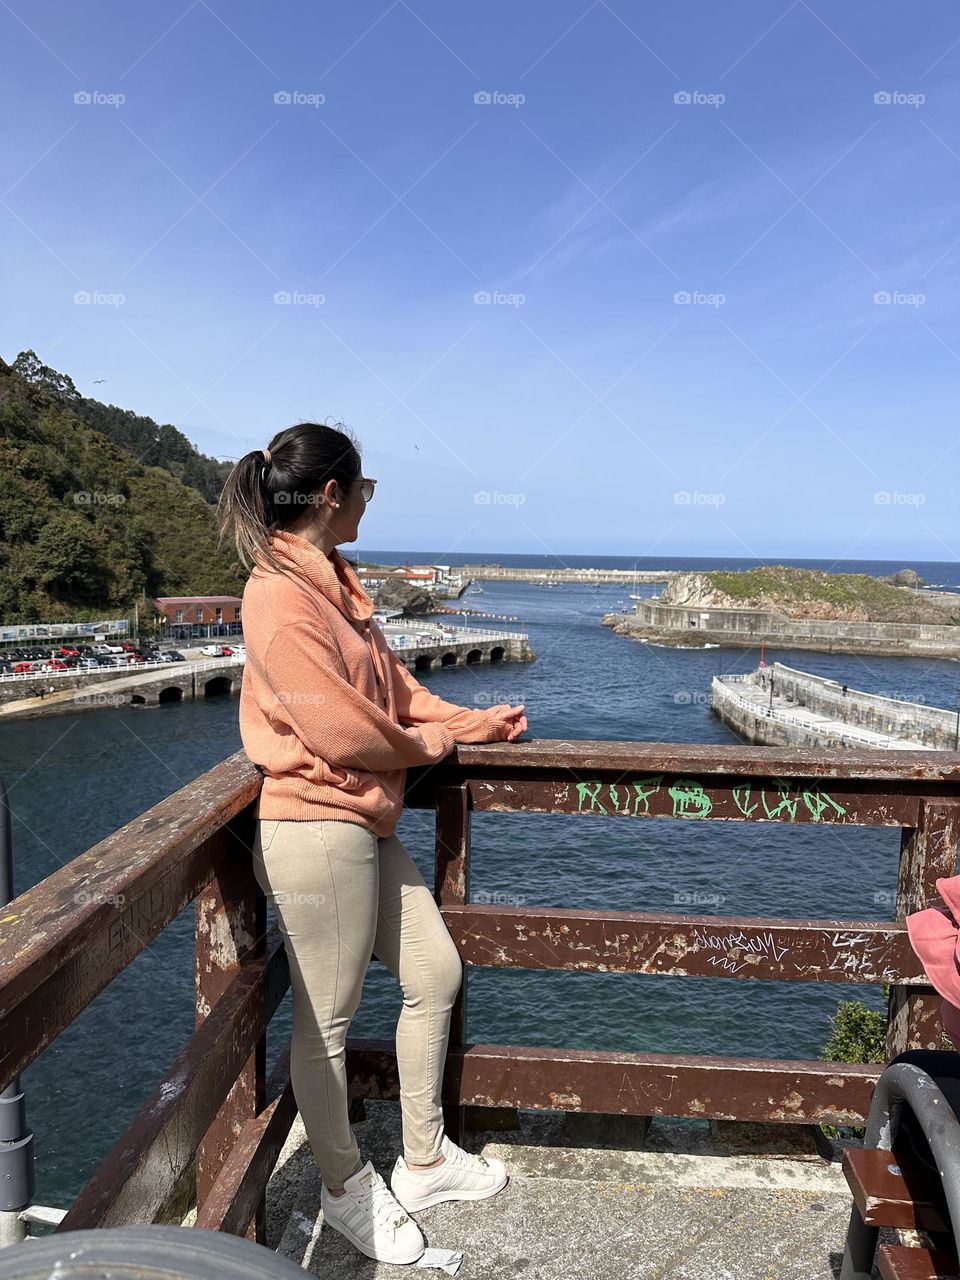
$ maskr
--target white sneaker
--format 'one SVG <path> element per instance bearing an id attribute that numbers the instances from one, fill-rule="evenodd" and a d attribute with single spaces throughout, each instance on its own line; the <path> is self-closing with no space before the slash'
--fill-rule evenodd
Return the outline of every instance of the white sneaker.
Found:
<path id="1" fill-rule="evenodd" d="M 424 1253 L 425 1243 L 420 1230 L 391 1193 L 369 1159 L 359 1170 L 344 1181 L 344 1194 L 338 1197 L 329 1193 L 324 1183 L 321 1188 L 321 1205 L 324 1221 L 345 1236 L 365 1255 L 376 1260 L 391 1263 L 412 1263 Z"/>
<path id="2" fill-rule="evenodd" d="M 441 1151 L 445 1158 L 440 1164 L 427 1170 L 412 1171 L 402 1156 L 398 1156 L 391 1177 L 391 1189 L 402 1206 L 411 1213 L 446 1201 L 459 1200 L 479 1200 L 495 1194 L 505 1186 L 508 1180 L 504 1163 L 496 1158 L 470 1154 L 454 1143 L 444 1134 L 442 1138 Z"/>

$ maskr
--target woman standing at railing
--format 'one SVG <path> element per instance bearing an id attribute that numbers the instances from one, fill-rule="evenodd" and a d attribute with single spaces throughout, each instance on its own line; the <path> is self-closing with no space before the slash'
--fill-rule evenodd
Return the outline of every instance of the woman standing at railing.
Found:
<path id="1" fill-rule="evenodd" d="M 238 712 L 244 749 L 265 776 L 258 804 L 253 866 L 258 883 L 274 905 L 287 952 L 293 993 L 291 1084 L 322 1177 L 323 1218 L 371 1258 L 398 1263 L 415 1261 L 425 1249 L 419 1227 L 404 1213 L 448 1200 L 480 1199 L 496 1193 L 508 1181 L 502 1162 L 469 1154 L 442 1132 L 441 1085 L 452 1007 L 462 980 L 462 962 L 433 896 L 395 830 L 402 808 L 407 766 L 436 764 L 459 742 L 514 741 L 527 726 L 522 707 L 499 704 L 479 711 L 443 701 L 418 683 L 391 649 L 373 616 L 373 604 L 336 544 L 354 541 L 376 482 L 362 476 L 359 449 L 345 431 L 306 422 L 279 432 L 266 449 L 246 454 L 231 471 L 220 500 L 221 536 L 231 535 L 249 574 L 241 614 L 247 653 Z M 400 981 L 404 998 L 396 1035 L 404 1152 L 396 1159 L 389 1190 L 369 1159 L 364 1164 L 348 1118 L 345 1041 L 372 954 Z"/>

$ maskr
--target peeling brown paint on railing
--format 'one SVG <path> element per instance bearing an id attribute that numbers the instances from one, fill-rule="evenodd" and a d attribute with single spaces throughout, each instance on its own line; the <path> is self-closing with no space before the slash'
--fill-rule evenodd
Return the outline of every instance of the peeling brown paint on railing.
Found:
<path id="1" fill-rule="evenodd" d="M 435 896 L 466 968 L 452 1023 L 443 1094 L 446 1130 L 460 1142 L 467 1107 L 550 1109 L 793 1123 L 861 1123 L 879 1065 L 597 1051 L 466 1043 L 467 976 L 475 965 L 615 974 L 890 984 L 888 1057 L 908 1047 L 937 1047 L 941 1035 L 939 1003 L 909 946 L 902 917 L 935 898 L 936 877 L 954 874 L 960 825 L 960 755 L 946 752 L 858 752 L 679 744 L 564 741 L 459 747 L 438 765 L 408 772 L 407 804 L 436 813 Z M 192 900 L 196 905 L 197 1032 L 121 1139 L 64 1221 L 69 1225 L 150 1220 L 196 1151 L 202 1221 L 220 1229 L 261 1235 L 264 1186 L 295 1112 L 287 1078 L 267 1094 L 263 1066 L 263 1031 L 288 982 L 286 958 L 275 937 L 265 953 L 264 904 L 251 872 L 249 852 L 261 775 L 240 752 L 150 810 L 10 904 L 0 918 L 0 1089 L 20 1071 Z M 474 811 L 556 814 L 593 822 L 653 818 L 697 823 L 708 835 L 712 821 L 899 827 L 902 833 L 895 922 L 601 911 L 470 902 L 471 820 Z M 398 1098 L 399 1086 L 393 1042 L 350 1040 L 347 1058 L 351 1097 Z"/>

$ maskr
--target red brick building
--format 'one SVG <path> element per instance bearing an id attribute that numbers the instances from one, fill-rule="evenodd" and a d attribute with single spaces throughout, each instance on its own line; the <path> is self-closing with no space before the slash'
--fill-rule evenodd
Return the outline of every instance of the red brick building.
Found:
<path id="1" fill-rule="evenodd" d="M 162 634 L 167 638 L 180 640 L 242 635 L 241 612 L 241 598 L 233 596 L 219 596 L 197 597 L 183 596 L 179 597 L 161 597 L 154 600 L 157 624 L 163 628 Z"/>

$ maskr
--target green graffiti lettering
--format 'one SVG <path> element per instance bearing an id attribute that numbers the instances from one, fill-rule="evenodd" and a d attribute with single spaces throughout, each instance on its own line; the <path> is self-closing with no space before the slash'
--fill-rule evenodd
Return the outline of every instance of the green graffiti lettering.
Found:
<path id="1" fill-rule="evenodd" d="M 795 822 L 798 803 L 798 797 L 789 795 L 790 783 L 787 779 L 776 778 L 771 780 L 776 789 L 779 800 L 773 809 L 768 805 L 766 788 L 761 793 L 761 802 L 768 817 L 773 818 L 779 817 L 782 812 L 786 811 L 789 816 L 787 820 Z"/>
<path id="2" fill-rule="evenodd" d="M 632 783 L 635 793 L 633 808 L 633 814 L 639 813 L 641 804 L 643 814 L 650 814 L 649 799 L 660 790 L 664 776 L 660 774 Z"/>
<path id="3" fill-rule="evenodd" d="M 673 817 L 683 817 L 704 818 L 708 816 L 714 806 L 700 784 L 693 780 L 680 780 L 667 790 L 673 802 Z"/>
<path id="4" fill-rule="evenodd" d="M 738 808 L 745 816 L 749 816 L 753 812 L 759 807 L 759 803 L 755 801 L 752 805 L 749 803 L 751 792 L 751 784 L 747 784 L 742 787 L 734 787 L 732 793 L 734 801 Z"/>
<path id="5" fill-rule="evenodd" d="M 846 809 L 825 792 L 816 791 L 814 792 L 803 792 L 801 798 L 811 814 L 813 821 L 817 822 L 828 807 L 833 809 L 837 815 L 842 816 L 846 814 Z"/>
<path id="6" fill-rule="evenodd" d="M 576 783 L 579 800 L 578 812 L 583 811 L 585 800 L 590 799 L 589 811 L 597 810 L 602 813 L 608 812 L 598 799 L 599 793 L 603 783 L 599 781 L 582 782 Z"/>

